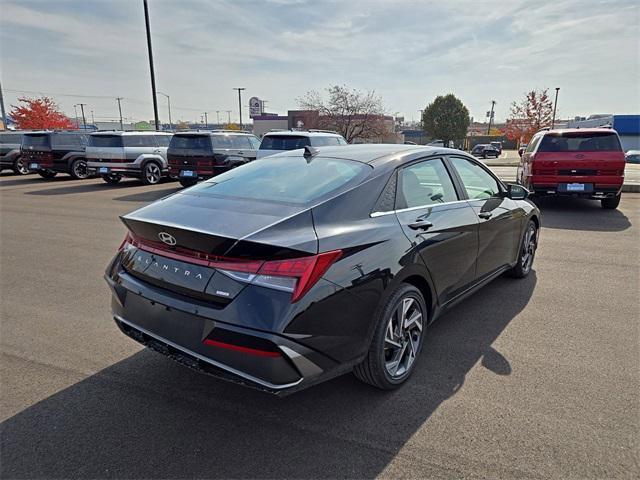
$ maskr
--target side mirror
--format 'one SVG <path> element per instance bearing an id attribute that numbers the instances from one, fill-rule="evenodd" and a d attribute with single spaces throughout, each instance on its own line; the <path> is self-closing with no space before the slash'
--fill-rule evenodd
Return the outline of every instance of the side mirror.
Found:
<path id="1" fill-rule="evenodd" d="M 507 184 L 507 197 L 513 200 L 522 200 L 526 199 L 529 195 L 529 191 L 524 187 L 520 185 L 516 184 Z"/>

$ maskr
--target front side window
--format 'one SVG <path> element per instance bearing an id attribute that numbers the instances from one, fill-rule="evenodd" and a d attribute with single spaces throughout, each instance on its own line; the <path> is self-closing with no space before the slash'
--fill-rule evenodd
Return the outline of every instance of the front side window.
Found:
<path id="1" fill-rule="evenodd" d="M 441 159 L 434 159 L 418 163 L 402 169 L 400 173 L 400 191 L 401 195 L 398 198 L 398 208 L 407 208 L 433 205 L 441 203 L 450 202 L 458 200 L 456 192 L 452 181 Z"/>
<path id="2" fill-rule="evenodd" d="M 498 181 L 482 167 L 476 163 L 464 158 L 456 157 L 451 157 L 450 160 L 460 177 L 470 199 L 484 199 L 492 197 L 499 196 L 501 192 Z"/>

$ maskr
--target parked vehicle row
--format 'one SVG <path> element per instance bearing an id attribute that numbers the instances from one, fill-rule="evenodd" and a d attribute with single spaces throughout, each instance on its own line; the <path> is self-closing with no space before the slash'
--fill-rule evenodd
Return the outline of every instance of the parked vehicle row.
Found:
<path id="1" fill-rule="evenodd" d="M 0 135 L 0 172 L 3 170 L 12 170 L 15 174 L 22 175 L 28 174 L 29 171 L 24 160 L 21 155 L 20 149 L 22 141 L 23 132 L 2 132 Z"/>

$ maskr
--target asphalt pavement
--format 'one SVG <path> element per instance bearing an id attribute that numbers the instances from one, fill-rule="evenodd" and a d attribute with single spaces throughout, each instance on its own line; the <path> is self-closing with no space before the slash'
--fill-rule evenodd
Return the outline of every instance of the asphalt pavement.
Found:
<path id="1" fill-rule="evenodd" d="M 395 392 L 382 392 L 360 383 L 351 374 L 281 399 L 198 374 L 140 346 L 120 333 L 110 317 L 110 295 L 101 274 L 125 235 L 117 216 L 179 189 L 173 182 L 147 188 L 132 180 L 113 187 L 99 180 L 75 181 L 60 177 L 48 182 L 36 176 L 19 177 L 0 175 L 0 421 L 0 477 L 5 478 L 325 478 L 329 477 L 638 478 L 640 425 L 640 194 L 624 194 L 619 210 L 603 211 L 596 201 L 550 199 L 541 203 L 543 230 L 533 273 L 524 280 L 500 278 L 458 306 L 431 327 L 416 372 L 409 383 Z"/>

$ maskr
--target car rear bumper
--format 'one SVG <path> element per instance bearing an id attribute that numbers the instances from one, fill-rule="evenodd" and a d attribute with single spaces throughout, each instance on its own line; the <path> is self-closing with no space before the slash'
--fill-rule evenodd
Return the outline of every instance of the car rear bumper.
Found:
<path id="1" fill-rule="evenodd" d="M 624 178 L 619 176 L 560 176 L 532 175 L 529 181 L 529 189 L 538 195 L 565 195 L 589 198 L 606 198 L 615 196 L 621 193 Z M 582 184 L 582 190 L 576 190 L 575 187 L 581 188 Z"/>
<path id="2" fill-rule="evenodd" d="M 88 172 L 93 175 L 117 174 L 125 176 L 141 177 L 142 173 L 140 165 L 129 163 L 117 163 L 95 162 L 88 162 L 87 167 Z M 107 169 L 107 172 L 101 172 L 100 169 Z"/>
<path id="3" fill-rule="evenodd" d="M 112 290 L 112 309 L 114 320 L 123 333 L 146 346 L 196 370 L 227 380 L 280 395 L 296 391 L 343 372 L 351 366 L 344 368 L 332 359 L 281 334 L 234 325 L 219 321 L 198 310 L 198 304 L 175 301 L 163 291 L 125 273 L 120 273 L 115 280 L 107 275 L 106 279 Z"/>
<path id="4" fill-rule="evenodd" d="M 170 178 L 175 179 L 191 178 L 200 180 L 210 178 L 225 172 L 231 169 L 232 165 L 220 165 L 207 168 L 206 169 L 186 166 L 182 166 L 179 168 L 171 166 L 169 168 L 169 174 Z M 194 172 L 194 176 L 184 176 L 180 173 L 184 171 L 189 171 Z"/>

